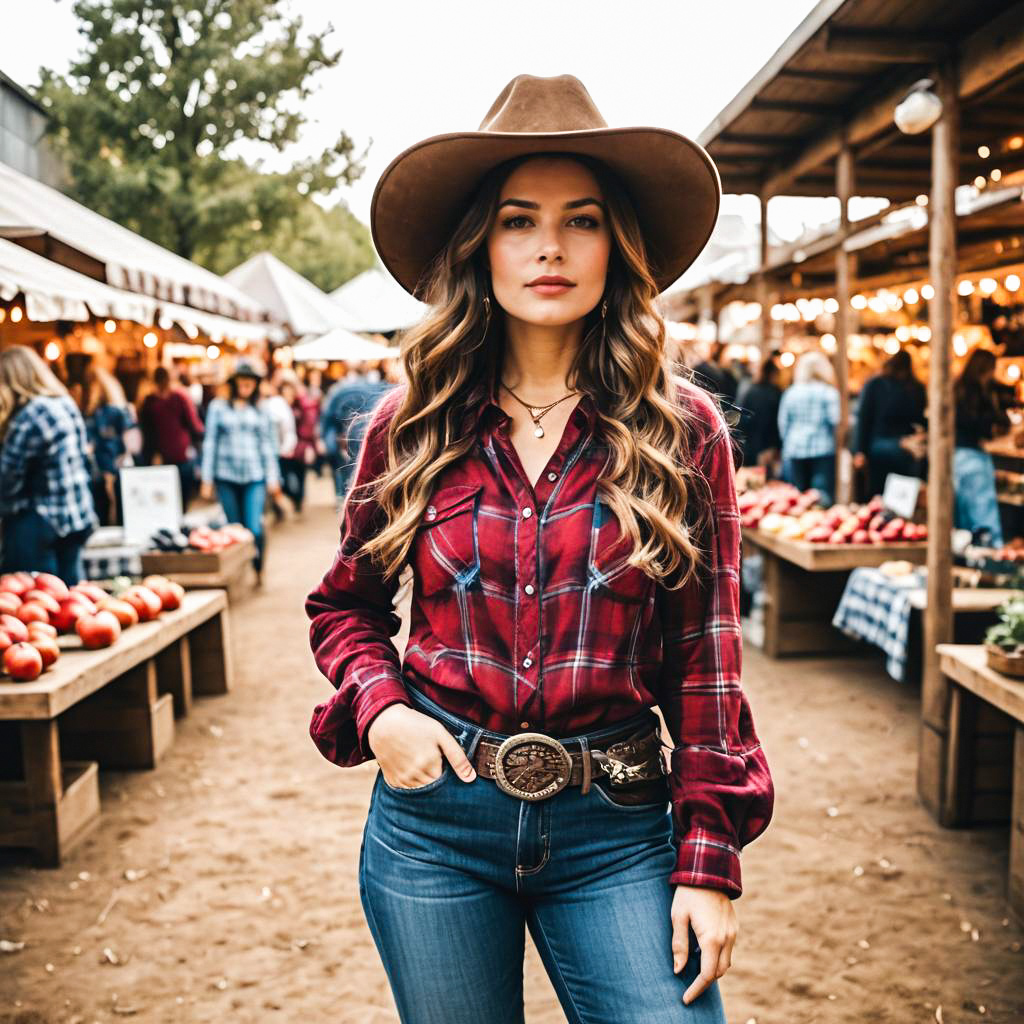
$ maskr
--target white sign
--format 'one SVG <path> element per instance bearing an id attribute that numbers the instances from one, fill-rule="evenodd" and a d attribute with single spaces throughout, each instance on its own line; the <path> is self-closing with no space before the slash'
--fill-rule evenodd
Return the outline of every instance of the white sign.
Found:
<path id="1" fill-rule="evenodd" d="M 895 474 L 889 474 L 886 479 L 883 495 L 883 502 L 885 507 L 905 519 L 912 519 L 916 509 L 921 486 L 921 479 Z"/>
<path id="2" fill-rule="evenodd" d="M 157 530 L 165 528 L 176 530 L 180 527 L 183 513 L 179 472 L 175 465 L 161 466 L 121 468 L 120 473 L 125 539 L 128 543 L 145 544 Z"/>

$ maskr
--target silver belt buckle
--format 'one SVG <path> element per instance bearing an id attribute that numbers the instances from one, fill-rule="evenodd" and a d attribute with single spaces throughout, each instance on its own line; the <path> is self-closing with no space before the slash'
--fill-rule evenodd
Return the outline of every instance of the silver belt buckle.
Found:
<path id="1" fill-rule="evenodd" d="M 546 799 L 556 794 L 568 785 L 572 766 L 571 754 L 558 740 L 540 733 L 523 733 L 507 737 L 499 747 L 495 756 L 494 778 L 499 789 L 510 795 L 526 801 L 536 801 Z"/>

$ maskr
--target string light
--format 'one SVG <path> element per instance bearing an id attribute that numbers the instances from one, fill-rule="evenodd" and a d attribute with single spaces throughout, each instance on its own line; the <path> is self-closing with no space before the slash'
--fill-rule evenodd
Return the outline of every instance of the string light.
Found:
<path id="1" fill-rule="evenodd" d="M 986 184 L 986 178 L 982 175 L 978 175 L 974 180 L 974 184 L 976 188 L 980 190 L 984 188 Z"/>
<path id="2" fill-rule="evenodd" d="M 930 301 L 934 296 L 934 288 L 930 284 L 926 284 L 921 287 L 920 292 L 922 298 L 926 301 Z"/>
<path id="3" fill-rule="evenodd" d="M 1008 149 L 1013 150 L 1021 149 L 1024 145 L 1024 137 L 1020 136 L 1014 136 L 1009 139 L 1007 143 Z"/>
<path id="4" fill-rule="evenodd" d="M 150 331 L 144 334 L 143 341 L 144 346 L 148 348 L 155 348 L 157 345 L 159 340 L 157 335 L 154 332 Z"/>
<path id="5" fill-rule="evenodd" d="M 998 168 L 994 168 L 990 173 L 990 177 L 993 182 L 998 182 L 1001 178 L 1001 170 Z"/>
<path id="6" fill-rule="evenodd" d="M 785 351 L 779 356 L 779 361 L 782 366 L 786 368 L 791 367 L 795 362 L 796 357 L 792 351 Z"/>
<path id="7" fill-rule="evenodd" d="M 894 355 L 900 351 L 901 346 L 899 340 L 894 337 L 886 340 L 883 345 L 884 351 L 889 355 Z"/>
<path id="8" fill-rule="evenodd" d="M 992 278 L 982 278 L 978 286 L 980 291 L 985 295 L 990 295 L 994 293 L 998 287 L 998 284 L 996 280 Z"/>
<path id="9" fill-rule="evenodd" d="M 837 346 L 837 339 L 832 333 L 827 333 L 822 335 L 820 340 L 821 346 L 827 353 L 835 353 Z"/>
<path id="10" fill-rule="evenodd" d="M 55 341 L 51 340 L 44 346 L 44 356 L 48 362 L 55 362 L 61 356 L 61 349 L 59 344 Z"/>
<path id="11" fill-rule="evenodd" d="M 115 332 L 116 328 L 116 324 L 114 320 L 109 319 L 104 322 L 104 329 L 106 333 L 111 334 Z"/>
<path id="12" fill-rule="evenodd" d="M 1019 276 L 1015 274 L 1008 274 L 1004 281 L 1004 288 L 1010 292 L 1015 292 L 1021 287 L 1021 280 Z"/>
<path id="13" fill-rule="evenodd" d="M 962 334 L 956 333 L 953 338 L 953 350 L 955 355 L 961 358 L 965 356 L 968 350 L 968 345 L 966 340 Z"/>
<path id="14" fill-rule="evenodd" d="M 206 352 L 208 358 L 212 360 L 218 358 L 220 354 L 220 350 L 218 346 L 212 344 L 207 347 Z"/>
<path id="15" fill-rule="evenodd" d="M 921 207 L 927 206 L 929 200 L 927 194 L 919 194 L 915 200 L 916 204 Z"/>
<path id="16" fill-rule="evenodd" d="M 13 306 L 10 311 L 10 319 L 12 323 L 18 323 L 22 320 L 23 312 L 19 306 Z"/>
<path id="17" fill-rule="evenodd" d="M 839 304 L 837 299 L 833 297 L 830 297 L 825 300 L 823 305 L 824 311 L 831 314 L 836 314 L 839 310 Z"/>
<path id="18" fill-rule="evenodd" d="M 919 300 L 919 293 L 913 288 L 908 288 L 903 294 L 903 301 L 909 305 L 916 305 Z"/>
<path id="19" fill-rule="evenodd" d="M 851 298 L 850 303 L 851 307 L 858 310 L 862 310 L 866 308 L 868 304 L 867 298 L 861 294 L 856 294 Z"/>
<path id="20" fill-rule="evenodd" d="M 918 339 L 923 342 L 929 342 L 931 339 L 931 331 L 929 326 L 923 326 L 919 328 L 917 335 Z"/>
<path id="21" fill-rule="evenodd" d="M 990 156 L 990 150 L 988 146 L 984 145 L 980 145 L 977 150 L 979 158 L 985 159 Z"/>

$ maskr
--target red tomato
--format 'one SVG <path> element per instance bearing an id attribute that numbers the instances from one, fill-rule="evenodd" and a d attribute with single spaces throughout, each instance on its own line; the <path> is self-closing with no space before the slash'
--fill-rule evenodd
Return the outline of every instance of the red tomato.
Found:
<path id="1" fill-rule="evenodd" d="M 96 606 L 82 593 L 73 593 L 61 601 L 59 611 L 51 617 L 51 623 L 57 628 L 60 633 L 71 633 L 75 628 L 75 624 L 81 616 L 96 613 Z"/>
<path id="2" fill-rule="evenodd" d="M 68 596 L 69 592 L 69 588 L 63 580 L 53 574 L 45 573 L 39 573 L 35 575 L 34 586 L 39 589 L 45 591 L 58 598 L 62 598 Z"/>
<path id="3" fill-rule="evenodd" d="M 164 597 L 164 608 L 168 610 L 173 610 L 180 607 L 185 595 L 185 588 L 177 582 L 169 581 L 167 585 L 167 589 L 168 595 L 171 599 L 170 604 Z"/>
<path id="4" fill-rule="evenodd" d="M 163 584 L 170 582 L 166 576 L 154 574 L 145 577 L 142 581 L 142 586 L 146 587 L 155 591 L 156 593 L 156 585 Z"/>
<path id="5" fill-rule="evenodd" d="M 19 595 L 8 591 L 0 591 L 0 613 L 11 614 L 15 614 L 22 601 Z"/>
<path id="6" fill-rule="evenodd" d="M 23 598 L 23 602 L 32 602 L 40 604 L 50 614 L 56 613 L 60 606 L 58 600 L 49 593 L 38 589 L 27 591 Z"/>
<path id="7" fill-rule="evenodd" d="M 3 665 L 8 674 L 14 679 L 20 681 L 31 681 L 37 679 L 43 669 L 43 661 L 40 652 L 28 642 L 18 642 L 7 648 L 3 656 Z"/>
<path id="8" fill-rule="evenodd" d="M 49 614 L 43 606 L 33 601 L 25 601 L 19 608 L 16 615 L 20 620 L 26 624 L 33 621 L 49 622 Z"/>
<path id="9" fill-rule="evenodd" d="M 71 588 L 71 594 L 78 593 L 84 594 L 92 602 L 97 603 L 109 596 L 108 592 L 97 584 L 87 581 L 83 581 Z"/>
<path id="10" fill-rule="evenodd" d="M 22 577 L 27 574 L 17 573 L 10 573 L 0 576 L 0 590 L 15 594 L 19 597 L 27 591 L 34 588 L 35 582 L 30 576 L 27 581 Z"/>
<path id="11" fill-rule="evenodd" d="M 139 617 L 135 607 L 127 601 L 108 596 L 98 603 L 97 609 L 109 611 L 114 614 L 123 628 L 127 628 L 139 622 Z"/>
<path id="12" fill-rule="evenodd" d="M 58 634 L 56 628 L 51 624 L 38 621 L 33 621 L 28 624 L 27 628 L 28 630 L 29 642 L 32 642 L 34 636 L 42 636 L 56 638 Z"/>
<path id="13" fill-rule="evenodd" d="M 16 617 L 11 615 L 4 614 L 0 614 L 0 629 L 7 633 L 13 643 L 19 643 L 27 640 L 28 633 L 26 624 Z"/>
<path id="14" fill-rule="evenodd" d="M 5 631 L 0 630 L 0 657 L 6 649 L 11 646 L 13 642 L 9 634 Z"/>
<path id="15" fill-rule="evenodd" d="M 147 621 L 158 616 L 162 610 L 163 604 L 159 596 L 150 589 L 139 584 L 131 587 L 122 595 L 122 599 L 127 601 L 134 606 L 139 615 L 139 621 Z"/>
<path id="16" fill-rule="evenodd" d="M 113 644 L 121 633 L 121 626 L 115 615 L 109 611 L 99 611 L 92 615 L 85 615 L 78 620 L 75 627 L 77 632 L 86 648 L 93 649 L 107 647 Z"/>
<path id="17" fill-rule="evenodd" d="M 48 668 L 58 660 L 60 655 L 59 648 L 55 639 L 50 637 L 39 637 L 34 639 L 30 639 L 29 643 L 38 651 L 41 657 L 44 670 Z"/>

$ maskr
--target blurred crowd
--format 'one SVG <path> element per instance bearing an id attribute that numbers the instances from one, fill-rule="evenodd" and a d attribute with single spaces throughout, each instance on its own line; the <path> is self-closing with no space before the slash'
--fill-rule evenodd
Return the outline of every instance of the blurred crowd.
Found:
<path id="1" fill-rule="evenodd" d="M 198 498 L 219 502 L 228 521 L 245 524 L 257 541 L 256 571 L 262 572 L 265 510 L 280 518 L 302 514 L 308 474 L 332 473 L 339 508 L 347 491 L 369 413 L 382 394 L 396 384 L 398 368 L 393 362 L 351 365 L 335 380 L 315 368 L 277 368 L 270 373 L 258 359 L 240 357 L 227 380 L 213 385 L 192 379 L 186 365 L 158 366 L 151 375 L 126 381 L 90 359 L 60 377 L 32 348 L 15 346 L 0 352 L 0 520 L 3 540 L 0 571 L 32 570 L 52 572 L 73 583 L 82 578 L 81 551 L 96 527 L 122 524 L 120 469 L 138 466 L 173 466 L 177 469 L 183 511 Z"/>
<path id="2" fill-rule="evenodd" d="M 850 418 L 840 431 L 841 403 L 832 361 L 822 352 L 813 349 L 799 356 L 788 371 L 782 364 L 781 352 L 770 353 L 753 376 L 744 364 L 731 364 L 725 359 L 726 345 L 713 342 L 705 358 L 692 366 L 695 381 L 720 399 L 734 431 L 744 465 L 764 467 L 767 478 L 780 478 L 804 490 L 816 488 L 826 506 L 835 502 L 837 445 L 846 445 L 851 456 L 855 499 L 864 501 L 882 493 L 889 473 L 927 480 L 927 392 L 906 349 L 891 355 L 876 374 L 867 380 L 850 408 Z M 999 547 L 1003 541 L 993 458 L 986 449 L 986 443 L 1012 432 L 1010 410 L 1018 406 L 1015 388 L 998 382 L 996 354 L 979 346 L 971 352 L 955 382 L 953 398 L 955 423 L 953 470 L 955 496 L 954 523 L 957 528 L 970 530 L 977 541 Z"/>

